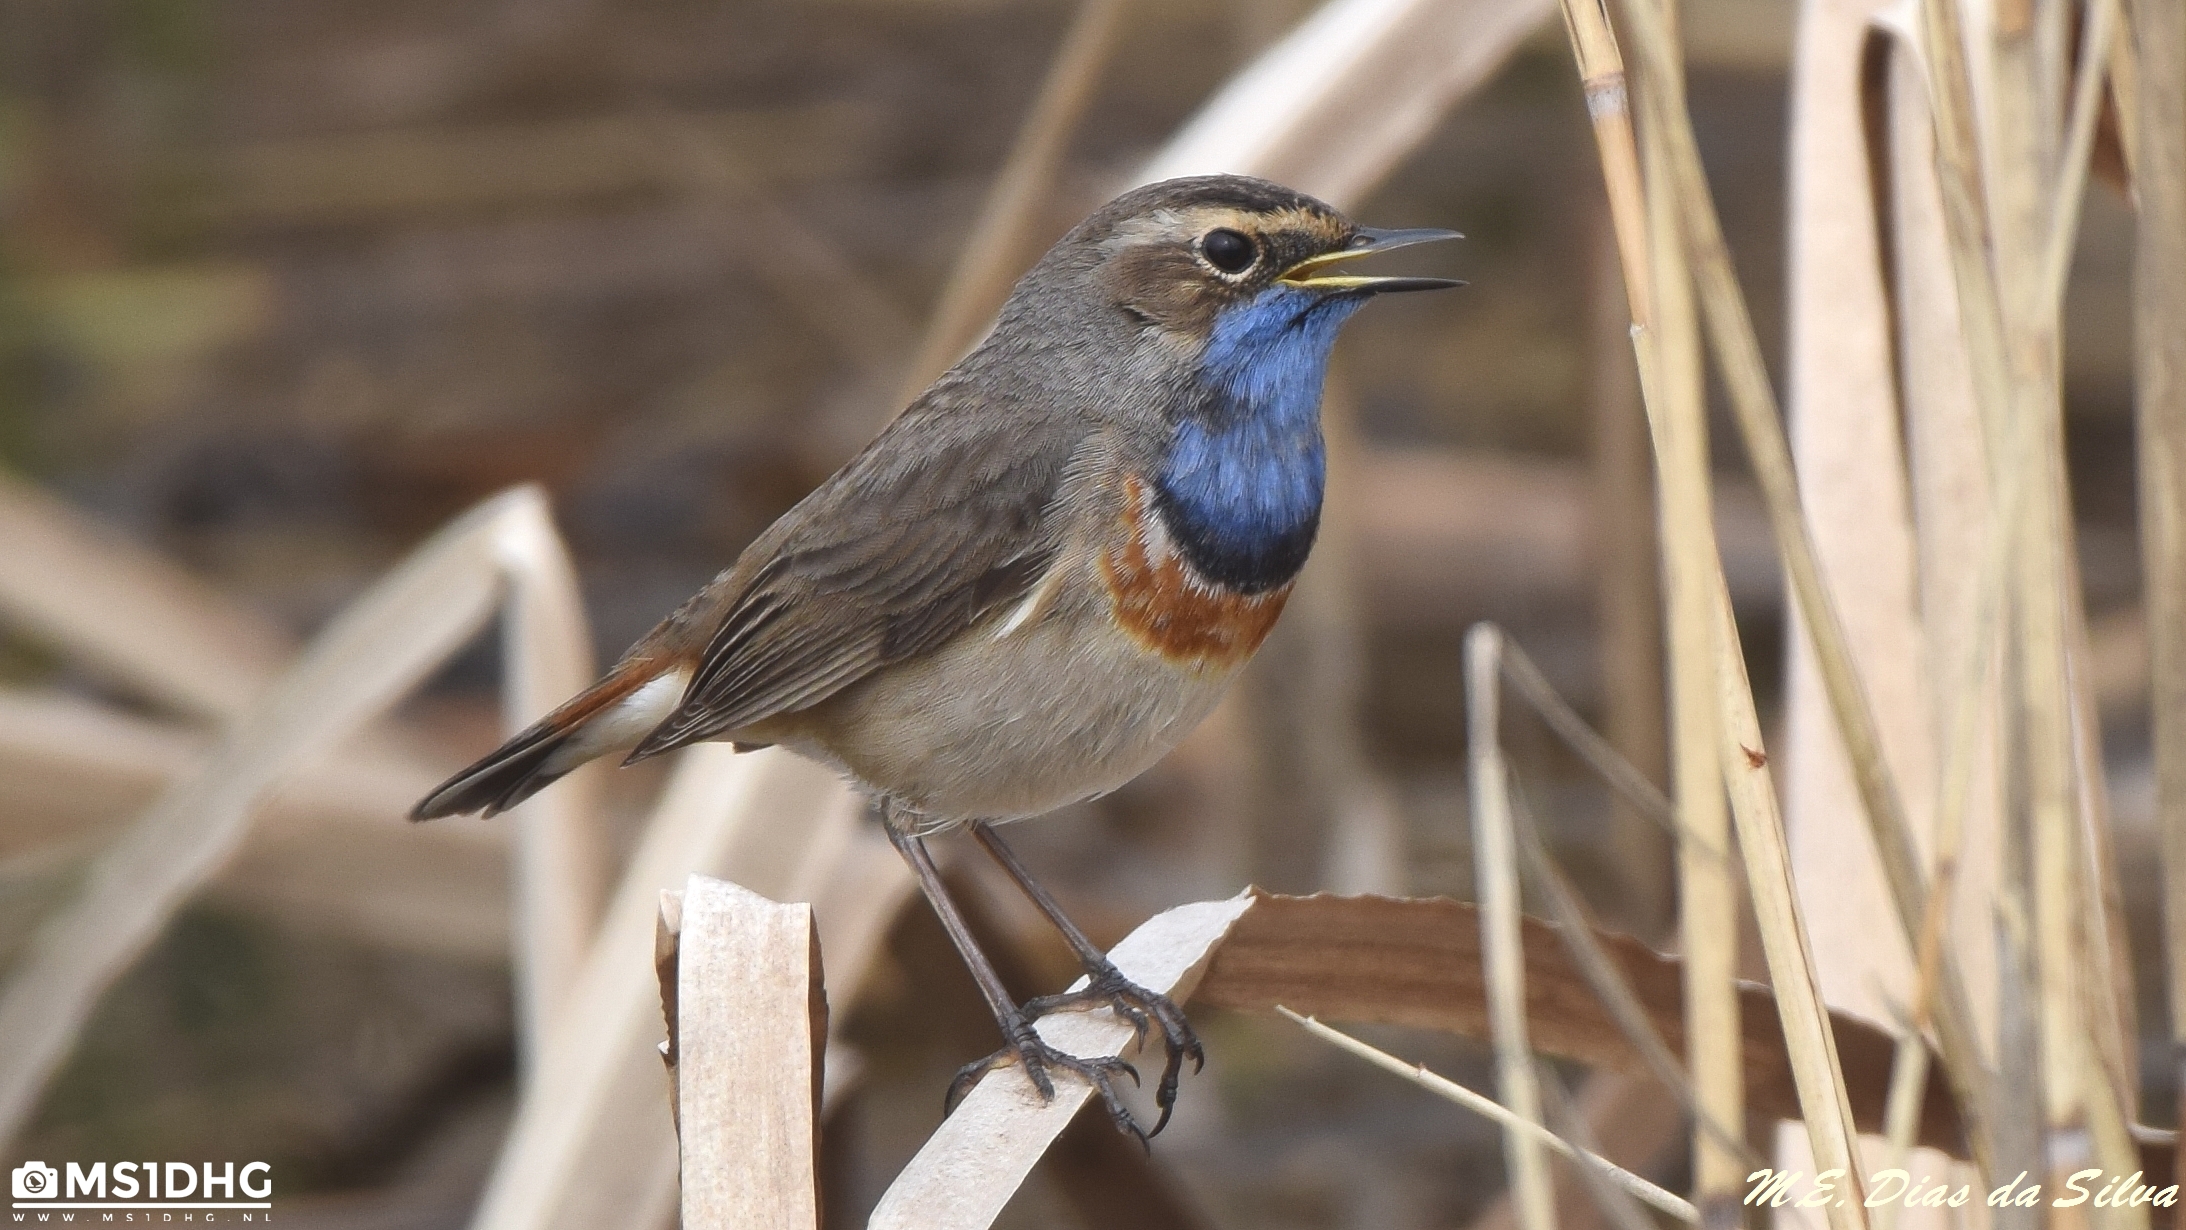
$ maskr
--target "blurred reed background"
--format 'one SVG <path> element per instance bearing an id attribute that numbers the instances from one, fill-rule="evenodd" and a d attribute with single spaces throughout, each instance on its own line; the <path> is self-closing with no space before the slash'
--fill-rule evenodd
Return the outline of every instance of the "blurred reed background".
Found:
<path id="1" fill-rule="evenodd" d="M 543 484 L 570 555 L 595 658 L 610 659 L 854 449 L 985 319 L 994 287 L 1135 174 L 1219 86 L 1308 14 L 1307 0 L 755 0 L 747 3 L 0 1 L 0 590 L 0 963 L 30 967 L 39 923 L 103 880 L 94 859 L 247 708 L 284 660 L 439 527 L 514 483 Z M 1648 778 L 1671 784 L 1652 468 L 1609 204 L 1569 46 L 1549 4 L 1508 3 L 1530 28 L 1349 211 L 1376 225 L 1455 225 L 1470 238 L 1435 256 L 1470 289 L 1379 304 L 1350 329 L 1327 393 L 1337 468 L 1327 538 L 1294 610 L 1234 698 L 1182 751 L 1116 796 L 1019 830 L 1027 856 L 1103 943 L 1162 908 L 1240 887 L 1474 897 L 1461 641 L 1490 618 Z M 234 855 L 100 998 L 13 1144 L 16 1158 L 252 1157 L 275 1163 L 285 1225 L 466 1226 L 510 1125 L 533 1010 L 512 987 L 507 823 L 404 827 L 399 812 L 426 784 L 497 740 L 506 688 L 503 640 L 462 628 L 463 649 L 388 721 L 287 780 Z M 1320 1227 L 1510 1225 L 1497 1131 L 1405 1084 L 1374 1077 L 1280 1019 L 1195 1009 L 1211 1055 L 1149 1163 L 1082 1119 L 1005 1213 L 1003 1224 Z M 2135 486 L 2132 219 L 2115 119 L 2103 125 L 2064 292 L 2060 448 L 2087 639 L 2072 659 L 2099 735 L 2131 1036 L 2139 1038 L 2139 1120 L 2174 1120 Z M 948 1073 L 992 1045 L 980 1002 L 922 908 L 889 916 L 856 994 L 841 992 L 824 1162 L 828 1225 L 856 1226 L 937 1120 Z M 1786 215 L 1796 10 L 1791 0 L 1685 0 L 1679 9 L 1690 109 L 1729 247 L 1770 370 L 1835 361 L 1786 351 L 1787 268 Z M 1669 950 L 1678 946 L 1673 844 L 1514 703 L 1500 738 L 1527 805 L 1598 920 Z M 1765 732 L 1785 744 L 1788 620 L 1776 548 L 1723 391 L 1713 386 L 1714 524 Z M 1693 1181 L 1676 1100 L 1601 1081 L 1580 1090 L 1606 1151 L 1680 1191 Z M 594 895 L 637 846 L 663 770 L 601 775 L 607 833 Z M 1384 1027 L 1367 1035 L 1478 1089 L 1496 1084 L 1486 1043 Z M 1069 956 L 982 889 L 1027 991 L 1066 981 Z M 1852 39 L 1839 93 L 1888 98 L 1896 68 Z M 1806 463 L 1833 420 L 1794 398 L 1794 445 Z M 1816 518 L 1834 584 L 1862 548 Z M 1912 1006 L 1823 983 L 1886 1026 Z M 1858 796 L 1827 780 L 1804 787 L 1810 816 Z M 1933 617 L 1926 650 L 1955 670 L 1954 637 Z M 1929 457 L 1946 447 L 1907 424 L 1897 442 Z M 1954 620 L 1970 585 L 1925 600 Z M 1788 770 L 1796 855 L 1803 765 Z M 1850 910 L 1816 932 L 1881 925 Z M 1739 971 L 1769 972 L 1749 941 Z"/>

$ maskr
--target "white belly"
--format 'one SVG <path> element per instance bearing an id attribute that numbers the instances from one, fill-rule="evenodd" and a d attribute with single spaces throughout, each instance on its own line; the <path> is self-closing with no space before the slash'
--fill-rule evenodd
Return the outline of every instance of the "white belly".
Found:
<path id="1" fill-rule="evenodd" d="M 1139 774 L 1172 749 L 1217 703 L 1235 671 L 1182 668 L 1146 650 L 1106 621 L 1058 612 L 997 636 L 998 619 L 928 657 L 885 670 L 765 734 L 792 748 L 838 765 L 858 780 L 939 823 L 969 819 L 1019 819 L 1112 791 Z"/>

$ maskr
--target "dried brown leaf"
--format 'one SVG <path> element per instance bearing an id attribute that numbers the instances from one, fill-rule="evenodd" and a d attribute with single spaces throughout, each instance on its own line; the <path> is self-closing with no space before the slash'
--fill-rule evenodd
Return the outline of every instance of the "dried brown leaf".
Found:
<path id="1" fill-rule="evenodd" d="M 1489 1036 L 1488 997 L 1480 959 L 1480 916 L 1472 905 L 1444 898 L 1297 897 L 1260 893 L 1214 955 L 1193 1003 L 1268 1013 L 1279 1003 L 1315 1017 L 1433 1029 L 1484 1039 Z M 1535 1050 L 1613 1071 L 1645 1076 L 1646 1062 L 1594 996 L 1549 924 L 1529 918 L 1524 931 L 1528 1028 Z M 1799 1105 L 1773 997 L 1768 987 L 1748 982 L 1740 985 L 1745 1078 L 1750 1109 L 1782 1119 L 1797 1119 Z M 1846 1013 L 1832 1013 L 1832 1024 L 1855 1119 L 1863 1131 L 1881 1130 L 1895 1040 L 1880 1027 Z M 1684 1047 L 1679 964 L 1626 936 L 1597 931 L 1597 939 L 1621 971 L 1672 1050 Z M 1922 1143 L 1964 1157 L 1955 1104 L 1941 1079 L 1931 1079 L 1925 1094 Z"/>

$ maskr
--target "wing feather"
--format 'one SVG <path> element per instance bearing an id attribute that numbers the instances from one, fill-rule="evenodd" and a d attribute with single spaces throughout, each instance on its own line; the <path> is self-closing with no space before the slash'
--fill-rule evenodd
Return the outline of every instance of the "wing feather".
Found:
<path id="1" fill-rule="evenodd" d="M 966 408 L 953 403 L 946 386 L 938 386 L 861 454 L 781 519 L 748 550 L 723 583 L 734 596 L 709 635 L 682 703 L 632 754 L 634 760 L 810 707 L 884 666 L 931 651 L 990 612 L 1026 596 L 1057 552 L 1054 508 L 1088 432 L 1065 417 L 1024 406 Z"/>

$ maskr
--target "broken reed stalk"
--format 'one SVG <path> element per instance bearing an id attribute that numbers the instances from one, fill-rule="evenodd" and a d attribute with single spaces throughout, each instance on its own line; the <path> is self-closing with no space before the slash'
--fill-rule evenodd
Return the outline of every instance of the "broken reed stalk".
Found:
<path id="1" fill-rule="evenodd" d="M 1703 627 L 1714 674 L 1700 694 L 1714 697 L 1714 763 L 1728 788 L 1788 1048 L 1816 1166 L 1846 1171 L 1856 1198 L 1825 1210 L 1833 1230 L 1857 1230 L 1866 1224 L 1858 1199 L 1865 1193 L 1843 1081 L 1790 876 L 1790 860 L 1771 782 L 1759 766 L 1726 758 L 1724 749 L 1760 748 L 1760 730 L 1740 653 L 1712 525 L 1707 518 L 1705 451 L 1697 473 L 1690 462 L 1695 432 L 1679 438 L 1679 424 L 1668 423 L 1655 340 L 1647 331 L 1653 318 L 1653 283 L 1644 222 L 1647 195 L 1640 185 L 1622 66 L 1605 14 L 1596 0 L 1565 0 L 1563 8 L 1602 159 L 1633 307 L 1633 334 L 1642 390 L 1655 436 L 1666 518 L 1664 554 L 1670 563 L 1672 675 L 1689 696 L 1699 684 L 1695 671 L 1676 669 L 1678 634 L 1700 640 L 1690 608 L 1679 605 L 1680 590 L 1695 580 L 1676 571 L 1680 560 L 1698 569 L 1713 609 Z M 1677 55 L 1667 46 L 1655 10 L 1641 0 L 1651 36 L 1647 81 L 1656 85 L 1650 115 L 1666 134 L 1678 180 L 1657 187 L 1681 202 L 1689 233 L 1695 212 L 1715 221 L 1692 141 L 1677 98 Z M 1695 250 L 1709 247 L 1699 236 L 1687 235 Z M 1721 1049 L 1700 1059 L 1723 1065 Z M 1712 255 L 1725 259 L 1717 232 Z M 1679 791 L 1689 794 L 1695 782 L 1680 782 Z"/>
<path id="2" fill-rule="evenodd" d="M 2134 47 L 2139 58 L 2130 146 L 2139 213 L 2135 257 L 2136 416 L 2144 599 L 2151 643 L 2153 743 L 2157 777 L 2157 829 L 2161 837 L 2173 1070 L 2186 1123 L 2186 9 L 2165 0 L 2135 0 L 2130 9 Z"/>
<path id="3" fill-rule="evenodd" d="M 1517 862 L 1508 791 L 1509 780 L 1499 741 L 1500 630 L 1492 624 L 1474 624 L 1467 632 L 1465 643 L 1471 824 L 1475 870 L 1482 918 L 1482 959 L 1487 987 L 1500 1093 L 1515 1115 L 1537 1126 L 1541 1120 L 1540 1097 L 1527 1027 Z M 1554 1230 L 1555 1208 L 1546 1159 L 1534 1134 L 1506 1129 L 1505 1148 L 1514 1203 L 1522 1230 Z"/>
<path id="4" fill-rule="evenodd" d="M 665 1046 L 679 1145 L 682 1230 L 818 1230 L 821 1204 L 819 1156 L 820 1113 L 828 1008 L 812 904 L 776 902 L 733 883 L 693 873 L 673 903 L 663 891 L 658 925 L 668 942 L 661 982 L 670 1040 Z"/>
<path id="5" fill-rule="evenodd" d="M 1126 0 L 1082 0 L 939 297 L 898 394 L 897 404 L 907 404 L 977 341 L 1020 273 L 1063 155 L 1114 51 Z"/>
<path id="6" fill-rule="evenodd" d="M 1699 1213 L 1689 1202 L 1598 1155 L 1586 1152 L 1531 1119 L 1519 1114 L 1489 1098 L 1417 1064 L 1407 1062 L 1317 1020 L 1278 1004 L 1275 1010 L 1319 1038 L 1487 1118 L 1503 1127 L 1507 1133 L 1526 1135 L 1528 1139 L 1576 1162 L 1583 1159 L 1640 1201 L 1688 1225 L 1700 1225 Z"/>

